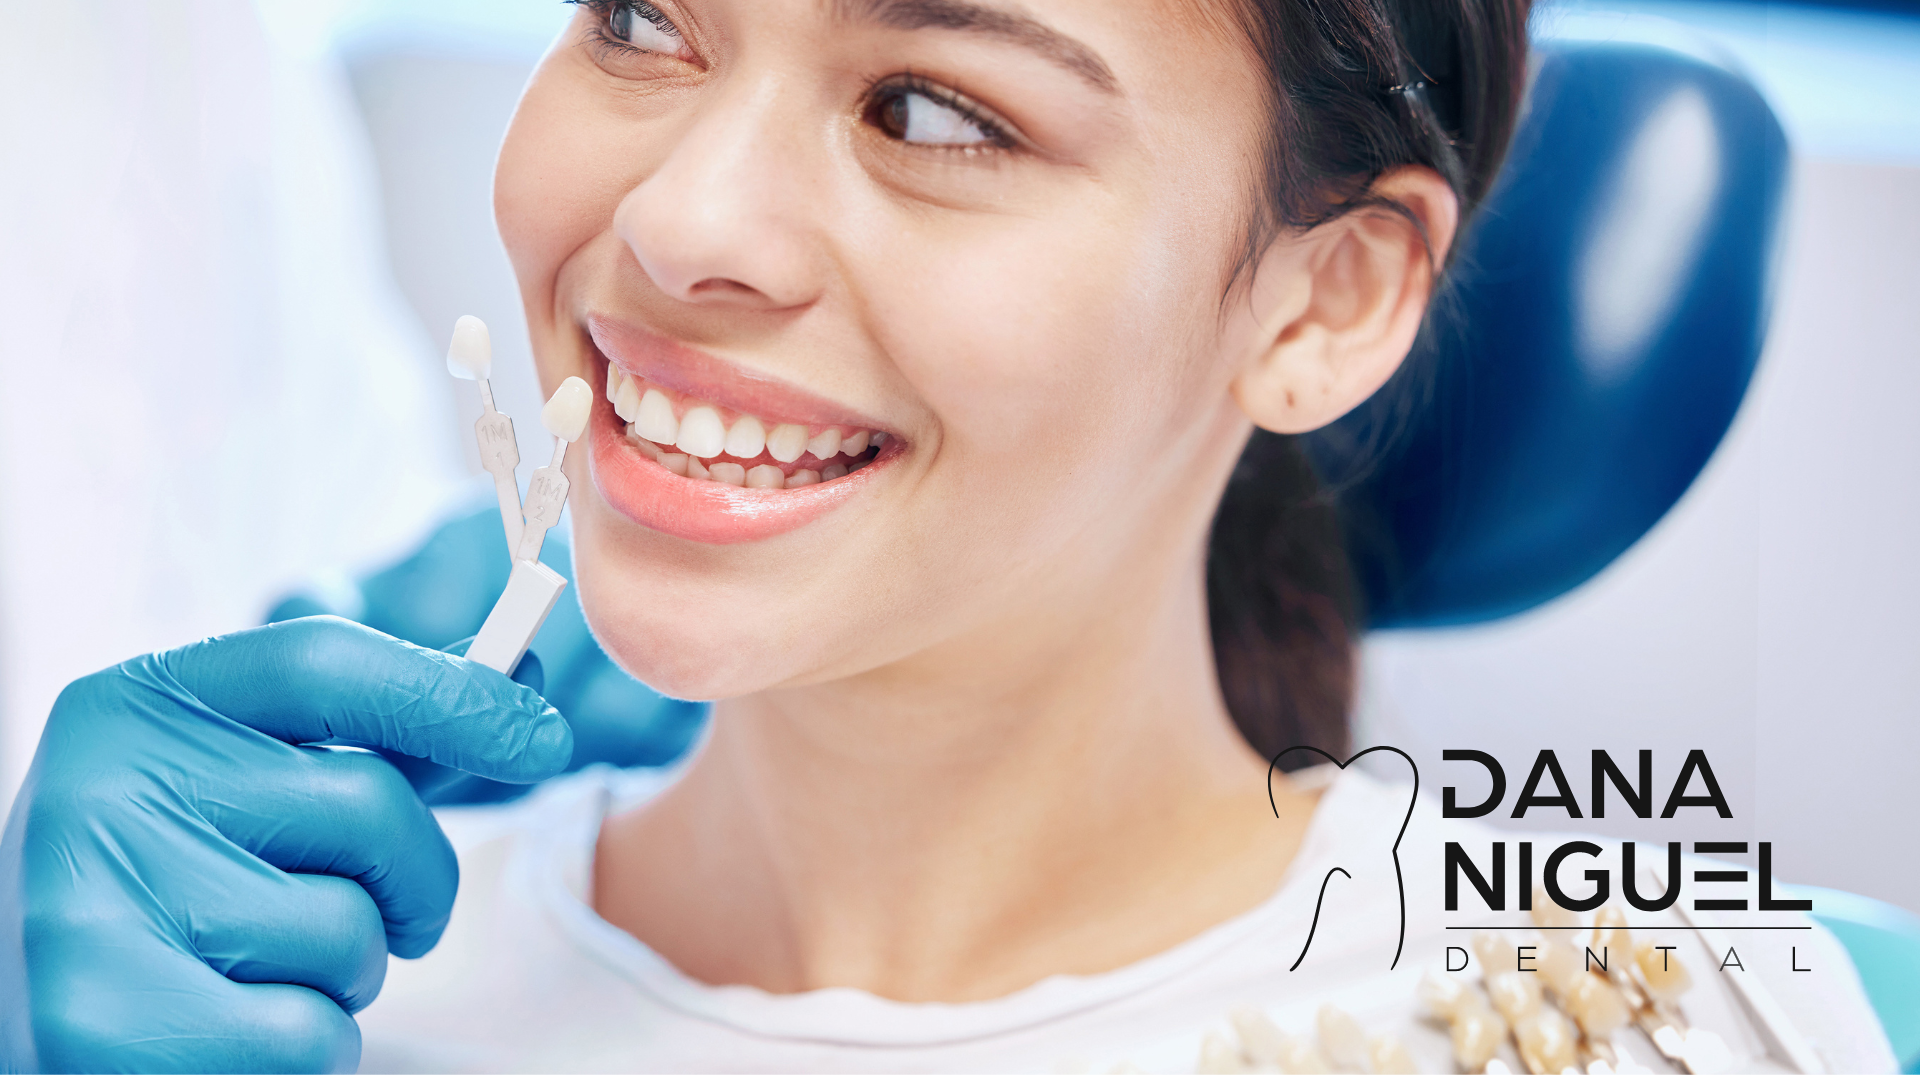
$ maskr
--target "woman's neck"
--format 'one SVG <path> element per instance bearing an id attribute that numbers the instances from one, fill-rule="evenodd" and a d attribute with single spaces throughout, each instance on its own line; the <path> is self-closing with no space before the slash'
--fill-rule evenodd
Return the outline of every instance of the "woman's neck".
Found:
<path id="1" fill-rule="evenodd" d="M 1159 952 L 1259 903 L 1274 890 L 1304 831 L 1313 800 L 1279 785 L 1279 822 L 1267 806 L 1266 765 L 1236 734 L 1215 689 L 1198 559 L 1163 595 L 1124 595 L 1099 605 L 1071 605 L 1077 626 L 1063 629 L 1039 612 L 856 679 L 726 701 L 716 708 L 712 735 L 682 781 L 658 800 L 605 824 L 596 857 L 595 908 L 698 980 L 785 992 L 848 985 L 900 1000 L 974 1000 L 1003 995 L 1054 973 L 1095 974 Z"/>

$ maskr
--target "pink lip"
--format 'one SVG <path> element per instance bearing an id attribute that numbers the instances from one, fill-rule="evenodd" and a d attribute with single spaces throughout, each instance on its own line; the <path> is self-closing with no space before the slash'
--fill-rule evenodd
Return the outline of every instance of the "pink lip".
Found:
<path id="1" fill-rule="evenodd" d="M 601 394 L 596 394 L 588 465 L 597 490 L 612 508 L 638 525 L 689 541 L 717 544 L 743 543 L 769 538 L 803 527 L 871 487 L 904 450 L 900 439 L 892 438 L 869 465 L 838 479 L 787 491 L 738 488 L 678 476 L 642 455 L 626 436 L 625 427 Z M 598 351 L 630 373 L 685 395 L 772 420 L 885 430 L 850 413 L 828 400 L 740 370 L 721 360 L 637 328 L 593 316 L 587 324 Z"/>
<path id="2" fill-rule="evenodd" d="M 886 426 L 852 413 L 835 402 L 774 379 L 748 372 L 726 361 L 644 329 L 595 314 L 587 319 L 588 331 L 601 354 L 632 375 L 686 397 L 709 402 L 740 413 L 751 414 L 771 423 L 803 423 L 816 426 L 840 426 L 847 430 L 887 431 Z"/>

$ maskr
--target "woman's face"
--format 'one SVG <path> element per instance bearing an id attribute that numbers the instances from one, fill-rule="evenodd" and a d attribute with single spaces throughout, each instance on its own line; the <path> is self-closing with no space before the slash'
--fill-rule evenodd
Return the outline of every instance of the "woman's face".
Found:
<path id="1" fill-rule="evenodd" d="M 519 276 L 544 386 L 578 374 L 600 391 L 588 444 L 571 457 L 577 583 L 590 624 L 622 666 L 669 695 L 710 699 L 947 661 L 1048 664 L 1089 630 L 1198 583 L 1199 555 L 1216 498 L 1248 429 L 1228 390 L 1252 343 L 1224 302 L 1246 226 L 1265 114 L 1257 64 L 1228 19 L 1177 0 L 660 0 L 585 6 L 532 80 L 501 154 L 495 194 L 499 224 Z"/>

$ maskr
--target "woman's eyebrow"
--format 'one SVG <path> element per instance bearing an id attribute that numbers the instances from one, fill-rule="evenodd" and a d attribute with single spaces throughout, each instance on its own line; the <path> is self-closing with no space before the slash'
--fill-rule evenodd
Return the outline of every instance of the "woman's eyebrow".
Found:
<path id="1" fill-rule="evenodd" d="M 1118 85 L 1109 67 L 1091 48 L 1029 16 L 964 0 L 836 0 L 834 7 L 839 18 L 880 24 L 891 28 L 910 30 L 926 28 L 952 29 L 1001 39 L 1032 50 L 1077 74 L 1095 88 L 1107 94 L 1118 94 Z"/>

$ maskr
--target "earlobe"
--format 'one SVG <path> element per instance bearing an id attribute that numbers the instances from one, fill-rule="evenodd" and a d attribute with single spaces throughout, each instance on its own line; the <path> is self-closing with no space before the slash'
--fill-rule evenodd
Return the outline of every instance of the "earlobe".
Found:
<path id="1" fill-rule="evenodd" d="M 1280 434 L 1303 433 L 1329 424 L 1368 398 L 1398 369 L 1416 339 L 1442 263 L 1458 223 L 1458 203 L 1449 185 L 1432 169 L 1405 166 L 1382 175 L 1370 189 L 1378 203 L 1355 210 L 1300 235 L 1277 241 L 1262 258 L 1247 293 L 1252 341 L 1248 362 L 1233 384 L 1234 397 L 1255 425 Z"/>

